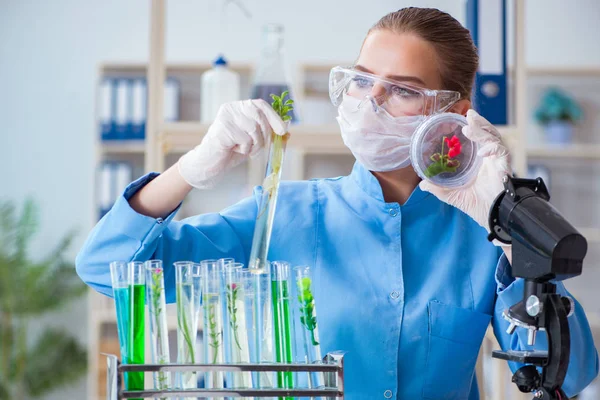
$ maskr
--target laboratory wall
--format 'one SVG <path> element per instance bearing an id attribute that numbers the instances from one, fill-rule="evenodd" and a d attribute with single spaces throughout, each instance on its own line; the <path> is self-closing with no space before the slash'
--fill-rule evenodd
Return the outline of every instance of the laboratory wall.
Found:
<path id="1" fill-rule="evenodd" d="M 99 64 L 112 61 L 146 62 L 149 55 L 148 49 L 150 9 L 148 0 L 113 0 L 97 1 L 65 0 L 0 0 L 0 168 L 1 172 L 0 199 L 20 201 L 30 195 L 40 203 L 40 229 L 32 248 L 34 254 L 44 255 L 55 245 L 58 237 L 73 229 L 79 230 L 69 254 L 74 257 L 96 219 L 94 198 L 96 121 L 95 112 Z M 285 24 L 286 62 L 294 78 L 294 66 L 301 62 L 347 61 L 355 58 L 368 28 L 385 13 L 410 5 L 442 8 L 464 22 L 466 13 L 464 0 L 381 0 L 369 1 L 365 0 L 284 2 L 271 0 L 241 0 L 251 14 L 250 19 L 236 7 L 230 7 L 225 20 L 219 11 L 223 0 L 172 0 L 167 2 L 167 28 L 166 55 L 169 62 L 210 61 L 222 51 L 233 61 L 255 62 L 260 55 L 260 26 L 268 21 Z M 526 0 L 527 65 L 535 67 L 589 66 L 597 68 L 600 64 L 600 2 L 593 0 Z M 85 297 L 70 306 L 33 323 L 33 338 L 43 325 L 63 326 L 85 344 L 88 339 Z M 47 396 L 45 400 L 82 399 L 86 397 L 86 383 L 83 377 L 79 382 Z"/>

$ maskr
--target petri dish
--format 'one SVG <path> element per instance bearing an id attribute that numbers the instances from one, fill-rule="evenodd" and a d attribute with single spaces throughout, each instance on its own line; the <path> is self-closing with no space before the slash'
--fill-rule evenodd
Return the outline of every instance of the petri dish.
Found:
<path id="1" fill-rule="evenodd" d="M 462 132 L 462 128 L 468 124 L 464 116 L 452 113 L 441 113 L 427 118 L 417 129 L 413 136 L 411 146 L 411 162 L 416 172 L 422 179 L 427 180 L 438 186 L 452 188 L 462 187 L 471 183 L 478 173 L 482 160 L 477 154 L 479 148 L 478 144 L 467 139 Z"/>

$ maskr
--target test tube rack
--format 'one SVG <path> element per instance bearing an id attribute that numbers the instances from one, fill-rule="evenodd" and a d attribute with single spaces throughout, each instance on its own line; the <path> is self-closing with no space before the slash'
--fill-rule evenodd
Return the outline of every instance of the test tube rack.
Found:
<path id="1" fill-rule="evenodd" d="M 295 363 L 286 364 L 278 363 L 265 363 L 255 364 L 251 363 L 237 364 L 134 364 L 125 365 L 121 363 L 115 355 L 106 354 L 108 367 L 107 372 L 107 400 L 116 400 L 136 398 L 164 398 L 187 397 L 219 398 L 236 397 L 288 397 L 307 398 L 344 399 L 343 354 L 335 352 L 326 354 L 322 363 L 309 364 Z M 234 388 L 214 389 L 185 389 L 171 388 L 164 390 L 155 390 L 131 391 L 123 390 L 121 383 L 124 372 L 162 372 L 164 371 L 173 372 L 300 372 L 312 373 L 317 372 L 323 373 L 325 386 L 317 388 L 250 388 L 238 389 Z"/>

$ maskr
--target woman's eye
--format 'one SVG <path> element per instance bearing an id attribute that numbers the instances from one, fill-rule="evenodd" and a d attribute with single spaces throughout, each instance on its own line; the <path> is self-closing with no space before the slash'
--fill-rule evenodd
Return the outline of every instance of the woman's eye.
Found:
<path id="1" fill-rule="evenodd" d="M 362 88 L 368 87 L 372 86 L 372 81 L 369 79 L 363 77 L 355 76 L 352 80 L 357 87 Z"/>
<path id="2" fill-rule="evenodd" d="M 391 89 L 392 93 L 394 96 L 405 97 L 412 97 L 420 95 L 416 92 L 412 90 L 398 86 L 393 86 Z"/>

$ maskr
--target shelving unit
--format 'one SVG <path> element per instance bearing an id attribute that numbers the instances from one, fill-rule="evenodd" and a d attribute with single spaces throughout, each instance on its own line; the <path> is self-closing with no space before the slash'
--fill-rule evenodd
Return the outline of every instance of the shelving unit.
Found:
<path id="1" fill-rule="evenodd" d="M 145 141 L 97 141 L 96 165 L 102 160 L 124 158 L 139 163 L 139 171 L 162 171 L 175 162 L 179 156 L 200 143 L 210 126 L 199 123 L 200 75 L 211 67 L 210 63 L 165 63 L 164 28 L 165 0 L 153 0 L 151 15 L 150 63 L 105 63 L 99 67 L 98 78 L 106 76 L 146 76 L 148 84 L 148 116 Z M 327 91 L 328 72 L 334 65 L 351 65 L 341 59 L 329 62 L 299 64 L 294 94 L 302 123 L 292 126 L 283 179 L 304 179 L 326 175 L 328 170 L 347 174 L 354 158 L 343 143 L 335 120 L 336 110 L 330 103 Z M 583 163 L 600 163 L 600 136 L 595 143 L 557 147 L 528 144 L 527 137 L 529 130 L 531 102 L 528 98 L 528 87 L 531 77 L 596 77 L 600 84 L 600 68 L 566 69 L 526 68 L 524 64 L 524 1 L 515 0 L 517 8 L 516 35 L 519 39 L 516 46 L 518 64 L 514 68 L 515 125 L 498 127 L 511 152 L 514 170 L 524 176 L 528 161 L 532 159 L 549 163 L 559 160 L 577 160 Z M 102 337 L 116 321 L 112 301 L 90 290 L 89 303 L 89 360 L 88 399 L 99 399 L 104 361 L 99 355 L 98 348 L 107 351 L 115 345 L 114 338 Z M 264 158 L 259 157 L 231 172 L 229 182 L 221 188 L 202 193 L 203 201 L 195 201 L 193 192 L 180 213 L 183 217 L 203 212 L 218 210 L 249 194 L 252 187 L 259 184 L 264 176 Z M 163 115 L 163 83 L 167 76 L 179 79 L 181 84 L 180 105 L 180 122 L 165 122 L 157 116 Z M 505 392 L 510 385 L 501 385 L 497 382 L 509 382 L 510 375 L 505 364 L 495 360 L 492 364 L 495 376 L 493 400 L 508 398 L 521 399 L 520 392 Z M 233 63 L 229 66 L 240 74 L 242 90 L 248 92 L 254 67 L 253 63 Z M 593 246 L 600 246 L 600 225 L 579 228 Z M 489 352 L 497 346 L 490 329 L 483 350 L 482 357 L 489 357 Z M 177 328 L 173 313 L 169 318 L 169 329 Z M 200 203 L 209 208 L 201 210 L 197 208 Z M 482 394 L 485 385 L 480 383 Z"/>

